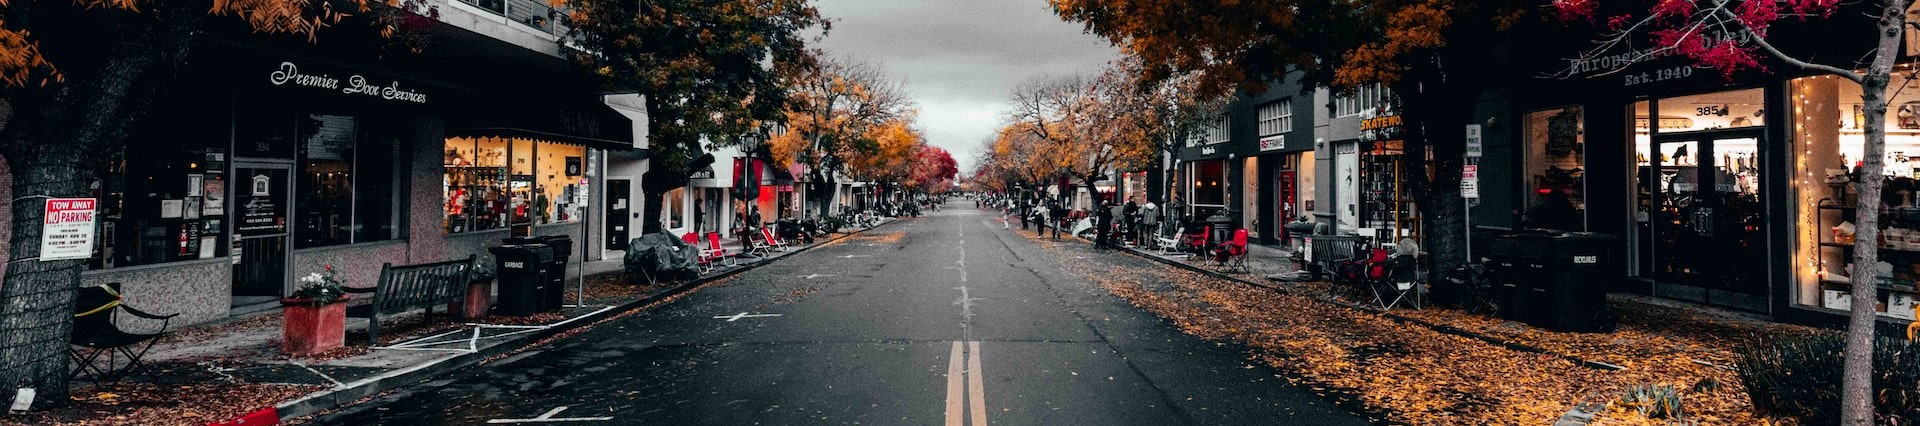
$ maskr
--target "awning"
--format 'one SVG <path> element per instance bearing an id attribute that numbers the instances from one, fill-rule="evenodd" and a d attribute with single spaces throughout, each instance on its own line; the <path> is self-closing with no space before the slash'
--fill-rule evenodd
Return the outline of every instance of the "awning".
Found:
<path id="1" fill-rule="evenodd" d="M 559 99 L 519 99 L 507 103 L 474 99 L 464 103 L 451 117 L 446 133 L 447 137 L 491 137 L 522 138 L 584 146 L 589 148 L 626 151 L 634 149 L 633 121 L 605 104 L 600 96 L 583 94 Z"/>

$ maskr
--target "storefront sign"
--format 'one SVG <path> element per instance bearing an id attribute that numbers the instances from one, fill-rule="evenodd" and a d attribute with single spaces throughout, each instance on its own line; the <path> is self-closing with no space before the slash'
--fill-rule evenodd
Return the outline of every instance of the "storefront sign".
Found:
<path id="1" fill-rule="evenodd" d="M 91 198 L 54 198 L 46 201 L 41 239 L 40 261 L 86 259 L 91 256 L 94 244 L 95 212 L 96 199 Z"/>
<path id="2" fill-rule="evenodd" d="M 1402 117 L 1398 115 L 1390 115 L 1364 119 L 1361 124 L 1360 129 L 1362 131 L 1378 130 L 1401 126 L 1404 123 Z"/>
<path id="3" fill-rule="evenodd" d="M 1261 151 L 1267 151 L 1281 149 L 1285 147 L 1285 134 L 1265 137 L 1259 140 L 1259 147 Z"/>
<path id="4" fill-rule="evenodd" d="M 1482 127 L 1478 124 L 1470 124 L 1466 126 L 1466 143 L 1465 156 L 1469 158 L 1477 158 L 1482 157 L 1483 152 L 1482 133 Z"/>
<path id="5" fill-rule="evenodd" d="M 327 90 L 336 90 L 343 94 L 358 95 L 386 100 L 410 102 L 423 104 L 427 102 L 427 95 L 410 89 L 401 89 L 399 81 L 391 81 L 384 85 L 369 81 L 367 77 L 357 74 L 351 75 L 343 81 L 328 74 L 306 74 L 301 72 L 297 64 L 289 61 L 280 63 L 279 67 L 269 75 L 269 81 L 276 86 L 292 85 Z"/>
<path id="6" fill-rule="evenodd" d="M 284 188 L 289 175 L 288 170 L 275 168 L 237 168 L 235 173 L 241 176 L 248 176 L 254 183 L 252 191 L 236 191 L 233 201 L 236 214 L 235 233 L 240 236 L 256 236 L 282 234 L 287 233 L 287 191 L 272 190 L 271 188 Z"/>
<path id="7" fill-rule="evenodd" d="M 1217 153 L 1216 147 L 1211 146 L 1206 146 L 1201 148 L 1201 155 L 1212 155 Z"/>

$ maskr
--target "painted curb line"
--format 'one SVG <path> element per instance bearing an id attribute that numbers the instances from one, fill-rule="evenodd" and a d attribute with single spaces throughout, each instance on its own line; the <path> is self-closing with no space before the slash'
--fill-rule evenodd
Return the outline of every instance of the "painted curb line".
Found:
<path id="1" fill-rule="evenodd" d="M 448 356 L 424 363 L 349 383 L 344 387 L 320 391 L 297 399 L 261 409 L 255 413 L 274 410 L 280 422 L 350 405 L 356 401 L 398 388 L 426 381 L 448 373 L 464 370 L 492 357 L 518 350 L 527 344 L 594 323 L 599 320 L 623 314 L 660 300 L 677 296 L 700 286 L 781 261 L 844 239 L 897 222 L 897 218 L 871 228 L 858 229 L 828 240 L 824 240 L 779 257 L 759 259 L 724 272 L 700 278 L 623 303 L 613 308 L 567 320 L 564 326 L 557 326 L 530 333 L 469 353 Z"/>

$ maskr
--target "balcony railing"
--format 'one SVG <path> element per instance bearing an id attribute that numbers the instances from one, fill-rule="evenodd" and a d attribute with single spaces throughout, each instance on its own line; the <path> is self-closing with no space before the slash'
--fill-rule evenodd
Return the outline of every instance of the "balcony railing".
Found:
<path id="1" fill-rule="evenodd" d="M 505 17 L 509 20 L 551 35 L 564 36 L 568 29 L 561 23 L 565 13 L 550 6 L 544 1 L 538 0 L 456 0 L 458 1 Z"/>

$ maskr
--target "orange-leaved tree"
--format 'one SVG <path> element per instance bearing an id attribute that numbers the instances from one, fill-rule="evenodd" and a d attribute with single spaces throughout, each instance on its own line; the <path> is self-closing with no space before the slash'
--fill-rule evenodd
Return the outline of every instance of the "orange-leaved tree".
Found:
<path id="1" fill-rule="evenodd" d="M 1520 0 L 1465 1 L 1451 0 L 1385 1 L 1286 0 L 1221 2 L 1177 0 L 1049 0 L 1060 17 L 1085 24 L 1087 31 L 1102 36 L 1142 62 L 1141 75 L 1150 80 L 1186 75 L 1201 77 L 1201 87 L 1219 91 L 1232 86 L 1257 91 L 1297 70 L 1303 73 L 1306 85 L 1330 86 L 1345 93 L 1363 85 L 1381 84 L 1396 92 L 1406 127 L 1405 147 L 1407 158 L 1433 158 L 1432 164 L 1413 160 L 1402 173 L 1420 206 L 1427 245 L 1438 268 L 1450 268 L 1465 262 L 1465 213 L 1458 184 L 1465 150 L 1465 125 L 1470 124 L 1482 94 L 1513 75 L 1504 52 L 1508 31 L 1544 5 Z"/>
<path id="2" fill-rule="evenodd" d="M 0 394 L 11 395 L 19 388 L 36 388 L 38 407 L 69 402 L 68 349 L 75 292 L 85 260 L 40 261 L 41 224 L 46 199 L 89 196 L 89 179 L 112 147 L 123 143 L 137 119 L 153 108 L 174 73 L 192 53 L 196 32 L 206 30 L 217 18 L 238 20 L 260 35 L 295 35 L 315 42 L 322 30 L 357 15 L 383 37 L 412 37 L 420 14 L 433 14 L 433 9 L 421 0 L 350 0 L 328 1 L 263 0 L 64 0 L 60 1 L 0 0 L 0 115 L 0 151 L 11 173 L 11 234 L 5 280 L 0 285 L 0 377 Z"/>
<path id="3" fill-rule="evenodd" d="M 871 148 L 844 147 L 843 158 L 847 159 L 849 176 L 859 180 L 877 183 L 884 189 L 890 189 L 910 178 L 910 168 L 914 161 L 914 154 L 924 143 L 925 139 L 921 132 L 912 125 L 912 116 L 901 119 L 889 120 L 871 129 L 865 139 L 872 142 Z"/>
<path id="4" fill-rule="evenodd" d="M 873 65 L 844 58 L 822 59 L 818 67 L 804 70 L 791 78 L 793 86 L 783 116 L 785 131 L 771 138 L 769 147 L 777 166 L 799 165 L 805 168 L 808 182 L 816 185 L 802 200 L 804 212 L 807 198 L 819 199 L 817 205 L 825 206 L 832 194 L 834 174 L 845 170 L 847 159 L 869 155 L 876 147 L 869 137 L 873 130 L 891 121 L 912 116 L 914 108 L 897 83 Z"/>
<path id="5" fill-rule="evenodd" d="M 807 0 L 554 0 L 567 7 L 571 41 L 582 47 L 572 57 L 605 77 L 611 90 L 638 92 L 645 95 L 648 118 L 649 169 L 642 178 L 644 233 L 661 232 L 662 195 L 687 184 L 690 175 L 715 161 L 706 149 L 711 146 L 738 146 L 765 136 L 765 123 L 781 121 L 794 75 L 802 75 L 816 65 L 817 53 L 807 46 L 810 32 L 817 27 L 824 29 L 830 25 Z"/>

